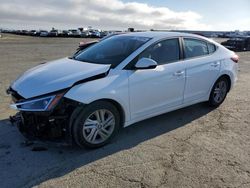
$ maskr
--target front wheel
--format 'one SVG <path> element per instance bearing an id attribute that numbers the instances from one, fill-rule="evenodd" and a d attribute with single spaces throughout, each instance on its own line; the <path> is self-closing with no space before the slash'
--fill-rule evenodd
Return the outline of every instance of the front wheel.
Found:
<path id="1" fill-rule="evenodd" d="M 229 90 L 229 84 L 227 79 L 223 77 L 219 79 L 215 82 L 215 83 L 211 91 L 209 101 L 209 105 L 215 107 L 220 106 L 218 105 L 222 104 L 226 97 Z"/>
<path id="2" fill-rule="evenodd" d="M 92 148 L 100 147 L 110 142 L 112 138 L 116 135 L 119 129 L 120 125 L 120 116 L 118 111 L 116 107 L 112 103 L 104 101 L 97 101 L 83 108 L 82 110 L 74 122 L 73 127 L 73 136 L 76 143 L 81 147 L 86 146 Z"/>

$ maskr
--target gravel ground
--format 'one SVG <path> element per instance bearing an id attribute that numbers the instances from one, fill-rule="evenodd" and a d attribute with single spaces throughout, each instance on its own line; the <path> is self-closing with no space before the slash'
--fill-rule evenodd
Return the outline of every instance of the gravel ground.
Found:
<path id="1" fill-rule="evenodd" d="M 240 69 L 238 82 L 225 101 L 219 108 L 215 109 L 208 108 L 205 104 L 198 104 L 146 120 L 121 130 L 119 136 L 110 144 L 102 148 L 94 150 L 80 149 L 73 147 L 62 146 L 45 143 L 35 143 L 29 146 L 22 144 L 24 140 L 15 127 L 11 126 L 6 118 L 15 112 L 8 108 L 10 101 L 9 97 L 5 94 L 5 90 L 13 79 L 25 70 L 39 63 L 71 55 L 74 51 L 80 39 L 36 38 L 11 35 L 4 35 L 0 40 L 0 149 L 0 187 L 29 187 L 33 186 L 44 187 L 230 187 L 250 187 L 250 101 L 249 97 L 250 89 L 250 52 L 244 52 L 238 53 L 240 57 Z M 31 149 L 37 146 L 47 147 L 46 151 L 35 152 Z"/>

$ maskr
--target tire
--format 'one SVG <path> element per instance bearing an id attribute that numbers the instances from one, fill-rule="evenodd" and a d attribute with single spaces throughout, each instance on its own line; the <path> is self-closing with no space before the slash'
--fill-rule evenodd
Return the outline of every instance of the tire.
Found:
<path id="1" fill-rule="evenodd" d="M 229 84 L 228 80 L 224 77 L 220 77 L 215 83 L 211 91 L 208 103 L 210 107 L 217 107 L 222 104 L 226 97 L 229 90 Z"/>
<path id="2" fill-rule="evenodd" d="M 74 121 L 72 129 L 73 135 L 74 140 L 77 145 L 81 147 L 96 148 L 100 147 L 110 142 L 118 132 L 121 123 L 119 111 L 117 109 L 112 103 L 105 101 L 96 101 L 82 108 L 81 112 L 79 114 Z"/>

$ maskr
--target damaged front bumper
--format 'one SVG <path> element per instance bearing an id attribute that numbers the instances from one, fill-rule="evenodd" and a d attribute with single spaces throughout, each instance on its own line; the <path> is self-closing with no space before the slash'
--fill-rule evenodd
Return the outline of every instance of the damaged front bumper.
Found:
<path id="1" fill-rule="evenodd" d="M 67 135 L 67 129 L 68 117 L 67 115 L 55 116 L 49 113 L 27 112 L 19 112 L 15 115 L 10 117 L 10 122 L 18 128 L 19 130 L 27 139 L 32 140 L 40 139 L 41 140 L 48 140 L 55 141 L 64 140 L 65 138 L 69 138 L 69 135 Z"/>
<path id="2" fill-rule="evenodd" d="M 72 144 L 71 125 L 70 121 L 72 112 L 79 104 L 78 102 L 62 97 L 64 92 L 58 93 L 60 94 L 49 95 L 30 100 L 23 99 L 17 98 L 11 93 L 12 97 L 16 99 L 12 101 L 16 102 L 10 106 L 19 111 L 16 115 L 10 117 L 10 122 L 17 127 L 22 134 L 29 140 L 39 140 L 67 142 L 68 144 Z M 43 108 L 36 108 L 41 107 Z"/>

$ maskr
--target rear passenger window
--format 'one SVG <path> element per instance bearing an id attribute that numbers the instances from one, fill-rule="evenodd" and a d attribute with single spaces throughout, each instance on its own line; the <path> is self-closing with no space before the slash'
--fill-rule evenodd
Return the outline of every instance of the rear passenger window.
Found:
<path id="1" fill-rule="evenodd" d="M 195 57 L 202 56 L 209 54 L 207 44 L 205 41 L 194 39 L 190 39 L 184 38 L 184 48 L 185 58 L 191 58 Z"/>
<path id="2" fill-rule="evenodd" d="M 159 65 L 177 61 L 180 59 L 179 41 L 176 37 L 176 39 L 169 39 L 156 43 L 149 47 L 143 52 L 139 55 L 138 60 L 142 58 L 149 58 L 155 60 Z"/>
<path id="3" fill-rule="evenodd" d="M 215 45 L 211 43 L 207 43 L 208 47 L 209 54 L 210 54 L 216 51 L 216 46 Z"/>

